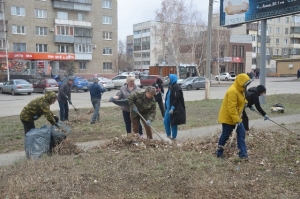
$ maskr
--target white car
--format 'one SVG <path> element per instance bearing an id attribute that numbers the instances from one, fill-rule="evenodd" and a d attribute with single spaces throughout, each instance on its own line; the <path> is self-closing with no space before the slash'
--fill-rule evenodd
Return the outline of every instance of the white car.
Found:
<path id="1" fill-rule="evenodd" d="M 215 76 L 215 80 L 218 81 L 220 78 L 220 81 L 230 81 L 228 80 L 234 81 L 236 77 L 236 76 L 233 72 L 227 73 L 229 72 L 223 72 L 225 73 L 220 73 L 220 75 Z"/>
<path id="2" fill-rule="evenodd" d="M 114 84 L 111 79 L 109 79 L 102 77 L 97 77 L 99 80 L 98 84 L 101 85 L 109 91 L 114 88 Z M 94 78 L 92 78 L 87 81 L 89 82 L 88 89 L 94 82 Z"/>
<path id="3" fill-rule="evenodd" d="M 126 79 L 128 75 L 117 75 L 119 76 L 114 76 L 116 77 L 112 78 L 113 85 L 114 83 L 114 88 L 116 89 L 121 87 L 126 84 Z M 141 86 L 140 79 L 136 76 L 135 75 L 136 80 L 135 78 L 135 85 L 139 87 Z"/>
<path id="4" fill-rule="evenodd" d="M 185 79 L 178 79 L 177 82 L 177 83 L 180 87 L 183 83 Z"/>

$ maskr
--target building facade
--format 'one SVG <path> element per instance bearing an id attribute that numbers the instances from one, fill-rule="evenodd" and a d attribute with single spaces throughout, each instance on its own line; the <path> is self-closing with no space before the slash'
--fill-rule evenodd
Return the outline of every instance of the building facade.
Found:
<path id="1" fill-rule="evenodd" d="M 32 0 L 28 1 L 12 0 L 5 0 L 1 5 L 2 10 L 0 27 L 1 31 L 0 49 L 1 63 L 1 69 L 7 69 L 7 64 L 4 59 L 6 56 L 6 49 L 8 56 L 8 64 L 11 74 L 16 73 L 24 73 L 25 69 L 29 75 L 36 75 L 39 73 L 43 73 L 47 75 L 58 75 L 62 65 L 72 65 L 75 69 L 75 73 L 82 74 L 109 73 L 113 73 L 113 65 L 114 55 L 117 55 L 118 36 L 117 27 L 117 0 L 68 0 Z M 6 35 L 4 29 L 6 29 Z M 6 41 L 8 45 L 5 45 Z"/>

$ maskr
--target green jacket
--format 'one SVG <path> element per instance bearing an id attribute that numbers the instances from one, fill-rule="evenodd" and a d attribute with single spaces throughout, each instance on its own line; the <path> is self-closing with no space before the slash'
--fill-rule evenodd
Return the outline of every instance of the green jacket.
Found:
<path id="1" fill-rule="evenodd" d="M 53 113 L 50 110 L 50 104 L 51 104 L 53 100 L 57 98 L 56 94 L 54 92 L 50 91 L 51 92 L 48 92 L 43 96 L 32 100 L 29 104 L 24 107 L 20 115 L 20 119 L 24 121 L 30 122 L 36 120 L 42 116 L 43 115 L 46 117 L 49 122 L 53 125 L 55 124 L 55 121 Z"/>
<path id="2" fill-rule="evenodd" d="M 156 102 L 154 98 L 150 99 L 147 98 L 145 92 L 137 92 L 129 96 L 128 101 L 129 103 L 131 116 L 134 118 L 138 116 L 139 115 L 132 110 L 132 109 L 135 104 L 140 113 L 144 118 L 146 120 L 154 121 L 156 113 Z"/>

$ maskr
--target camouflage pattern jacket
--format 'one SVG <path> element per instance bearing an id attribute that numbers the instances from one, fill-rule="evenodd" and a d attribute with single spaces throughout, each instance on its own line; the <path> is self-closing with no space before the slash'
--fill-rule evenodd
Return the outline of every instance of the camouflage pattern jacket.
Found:
<path id="1" fill-rule="evenodd" d="M 53 125 L 55 124 L 55 121 L 53 113 L 50 110 L 50 105 L 55 98 L 56 100 L 56 95 L 55 93 L 51 91 L 52 92 L 47 92 L 44 96 L 34 99 L 27 105 L 24 107 L 20 115 L 20 119 L 24 121 L 30 122 L 36 120 L 42 116 L 43 115 L 46 117 L 49 122 Z"/>
<path id="2" fill-rule="evenodd" d="M 150 99 L 147 98 L 145 92 L 137 92 L 129 96 L 128 100 L 130 108 L 131 117 L 135 118 L 136 117 L 139 115 L 132 110 L 132 109 L 135 104 L 141 115 L 147 120 L 154 121 L 156 113 L 156 102 L 154 98 Z"/>

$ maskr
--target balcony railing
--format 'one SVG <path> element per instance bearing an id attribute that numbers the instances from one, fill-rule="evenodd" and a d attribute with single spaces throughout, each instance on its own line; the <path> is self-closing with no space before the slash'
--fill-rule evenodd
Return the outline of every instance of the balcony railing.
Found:
<path id="1" fill-rule="evenodd" d="M 80 26 L 81 27 L 91 27 L 91 22 L 85 21 L 77 21 L 71 20 L 59 19 L 55 19 L 55 24 L 62 25 Z"/>
<path id="2" fill-rule="evenodd" d="M 69 43 L 74 43 L 74 36 L 72 35 L 55 35 L 54 38 L 54 42 Z"/>
<path id="3" fill-rule="evenodd" d="M 53 8 L 65 9 L 70 10 L 88 11 L 91 11 L 92 3 L 92 1 L 90 0 L 72 0 L 68 1 L 52 0 L 52 4 Z"/>

